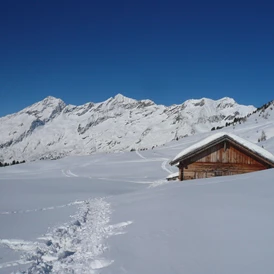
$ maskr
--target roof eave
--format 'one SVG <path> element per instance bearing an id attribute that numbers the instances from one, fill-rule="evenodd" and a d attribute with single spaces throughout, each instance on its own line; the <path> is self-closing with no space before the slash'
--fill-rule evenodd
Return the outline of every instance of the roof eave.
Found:
<path id="1" fill-rule="evenodd" d="M 266 158 L 245 146 L 239 143 L 228 135 L 224 135 L 214 140 L 203 146 L 192 151 L 181 157 L 170 162 L 170 165 L 174 165 L 179 163 L 182 161 L 187 159 L 193 155 L 201 152 L 210 147 L 223 141 L 225 141 L 227 140 L 233 143 L 238 146 L 242 147 L 247 150 L 247 151 L 263 161 L 269 165 L 273 168 L 274 168 L 274 162 L 273 162 L 267 158 Z"/>
<path id="2" fill-rule="evenodd" d="M 170 162 L 170 165 L 174 165 L 190 157 L 194 154 L 201 152 L 209 147 L 210 147 L 223 141 L 229 137 L 228 135 L 224 135 L 212 141 L 207 144 L 192 151 L 183 156 L 176 159 Z"/>

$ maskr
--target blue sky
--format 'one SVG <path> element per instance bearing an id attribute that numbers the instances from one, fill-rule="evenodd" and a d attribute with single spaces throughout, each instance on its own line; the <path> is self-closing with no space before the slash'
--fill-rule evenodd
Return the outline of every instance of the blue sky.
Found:
<path id="1" fill-rule="evenodd" d="M 240 103 L 260 106 L 274 98 L 274 1 L 230 0 L 215 1 L 135 0 L 95 0 L 65 1 L 57 0 L 24 0 L 3 0 L 0 4 L 0 90 L 1 94 L 0 107 L 0 116 L 15 112 L 49 95 L 63 99 L 66 103 L 79 104 L 102 101 L 118 93 L 137 99 L 150 99 L 159 104 L 170 105 L 174 103 L 178 104 L 188 99 L 205 97 L 216 99 L 226 96 L 232 97 Z"/>

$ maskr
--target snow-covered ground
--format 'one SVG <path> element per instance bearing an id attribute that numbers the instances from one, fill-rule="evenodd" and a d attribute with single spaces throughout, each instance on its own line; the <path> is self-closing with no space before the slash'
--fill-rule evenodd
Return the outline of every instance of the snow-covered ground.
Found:
<path id="1" fill-rule="evenodd" d="M 181 182 L 167 182 L 165 178 L 170 174 L 176 172 L 178 168 L 169 166 L 168 162 L 183 149 L 212 134 L 212 132 L 181 139 L 151 150 L 120 153 L 109 153 L 69 157 L 54 161 L 39 161 L 0 169 L 0 273 L 70 273 L 164 273 L 273 273 L 274 265 L 274 217 L 274 170 L 269 170 L 237 176 L 220 177 Z M 268 119 L 267 123 L 258 125 L 251 122 L 224 129 L 254 142 L 258 137 L 262 129 L 270 136 L 272 125 Z M 259 144 L 274 153 L 274 138 L 269 138 Z"/>

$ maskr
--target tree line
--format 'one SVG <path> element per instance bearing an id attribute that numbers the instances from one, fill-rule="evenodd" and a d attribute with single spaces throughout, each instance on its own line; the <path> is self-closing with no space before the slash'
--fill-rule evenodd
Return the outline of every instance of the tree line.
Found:
<path id="1" fill-rule="evenodd" d="M 14 160 L 10 163 L 4 162 L 0 162 L 0 167 L 4 167 L 13 165 L 25 163 L 25 160 L 21 161 L 16 161 Z"/>

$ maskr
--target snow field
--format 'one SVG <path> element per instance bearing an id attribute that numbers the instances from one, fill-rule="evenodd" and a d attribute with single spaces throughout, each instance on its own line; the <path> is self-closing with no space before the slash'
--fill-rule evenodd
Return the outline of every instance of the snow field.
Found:
<path id="1" fill-rule="evenodd" d="M 213 133 L 207 133 L 182 139 L 151 150 L 120 153 L 68 157 L 54 161 L 40 161 L 0 169 L 0 273 L 115 273 L 159 273 L 209 273 L 246 273 L 253 274 L 261 273 L 272 274 L 274 267 L 273 261 L 274 245 L 274 222 L 272 217 L 274 208 L 274 199 L 273 170 L 269 170 L 241 175 L 206 179 L 184 182 L 167 182 L 165 178 L 171 173 L 178 172 L 177 168 L 168 165 L 168 161 L 181 151 Z M 251 131 L 251 123 L 230 130 L 244 138 L 257 134 L 256 128 Z M 259 144 L 274 153 L 274 140 L 270 138 Z"/>

